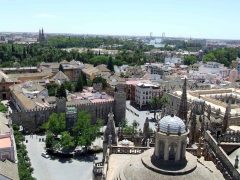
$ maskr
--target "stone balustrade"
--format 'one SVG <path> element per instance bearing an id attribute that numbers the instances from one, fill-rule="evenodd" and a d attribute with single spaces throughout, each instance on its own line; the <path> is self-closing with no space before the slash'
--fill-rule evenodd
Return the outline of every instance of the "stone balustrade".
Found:
<path id="1" fill-rule="evenodd" d="M 219 146 L 217 142 L 211 134 L 210 131 L 206 131 L 204 137 L 209 147 L 208 150 L 209 152 L 212 151 L 211 155 L 216 157 L 214 157 L 212 158 L 214 163 L 215 163 L 218 169 L 222 172 L 223 172 L 224 177 L 226 176 L 230 176 L 230 178 L 238 180 L 240 180 L 240 175 L 239 171 L 235 168 L 231 162 L 231 161 L 228 156 L 222 148 L 222 147 Z"/>
<path id="2" fill-rule="evenodd" d="M 151 148 L 147 147 L 124 147 L 112 146 L 110 152 L 110 154 L 140 154 L 149 149 Z"/>
<path id="3" fill-rule="evenodd" d="M 95 176 L 100 175 L 104 174 L 103 173 L 103 170 L 104 166 L 103 162 L 97 162 L 99 163 L 94 163 L 93 172 Z"/>
<path id="4" fill-rule="evenodd" d="M 227 131 L 226 133 L 221 136 L 223 137 L 220 137 L 221 142 L 225 142 L 236 143 L 240 143 L 240 131 Z"/>

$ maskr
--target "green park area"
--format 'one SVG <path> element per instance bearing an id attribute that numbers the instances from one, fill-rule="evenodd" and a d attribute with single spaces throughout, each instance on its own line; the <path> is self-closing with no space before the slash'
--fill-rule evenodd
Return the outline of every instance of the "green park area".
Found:
<path id="1" fill-rule="evenodd" d="M 77 146 L 81 147 L 84 149 L 88 149 L 88 148 L 96 138 L 100 136 L 100 128 L 102 125 L 102 120 L 97 120 L 96 124 L 91 122 L 91 117 L 89 113 L 85 111 L 79 111 L 77 117 L 77 121 L 76 123 L 70 130 L 66 128 L 66 115 L 63 113 L 59 114 L 53 113 L 50 116 L 48 121 L 44 124 L 43 123 L 43 127 L 46 131 L 46 148 L 52 150 L 56 152 L 70 152 L 74 150 Z"/>

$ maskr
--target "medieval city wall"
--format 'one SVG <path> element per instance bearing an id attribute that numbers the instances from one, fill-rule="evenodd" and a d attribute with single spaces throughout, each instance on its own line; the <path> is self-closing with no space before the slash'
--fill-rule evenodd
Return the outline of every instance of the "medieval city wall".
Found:
<path id="1" fill-rule="evenodd" d="M 47 121 L 50 115 L 54 112 L 56 112 L 56 107 L 51 107 L 53 108 L 43 108 L 34 110 L 24 111 L 16 111 L 11 113 L 10 116 L 12 123 L 23 126 L 24 130 L 25 130 L 28 132 L 32 132 L 37 130 L 43 123 Z"/>
<path id="2" fill-rule="evenodd" d="M 83 104 L 78 104 L 70 105 L 76 107 L 78 112 L 82 110 L 84 110 L 90 113 L 91 114 L 92 122 L 95 123 L 98 119 L 102 119 L 106 125 L 108 118 L 109 111 L 110 112 L 114 112 L 114 117 L 116 124 L 118 124 L 125 119 L 126 103 L 126 97 L 125 93 L 119 92 L 115 92 L 115 96 L 113 100 L 106 102 L 91 103 Z M 55 107 L 47 108 L 36 109 L 27 111 L 17 111 L 10 114 L 11 119 L 13 123 L 23 126 L 23 127 L 26 131 L 33 132 L 37 130 L 43 123 L 47 121 L 49 117 L 53 112 L 60 113 L 65 112 L 66 110 L 66 100 L 64 99 L 57 99 Z"/>
<path id="3" fill-rule="evenodd" d="M 72 106 L 76 107 L 78 112 L 84 110 L 90 113 L 91 114 L 92 122 L 95 123 L 97 119 L 101 119 L 105 122 L 103 123 L 106 124 L 108 119 L 108 113 L 111 111 L 113 111 L 114 106 L 114 101 L 111 101 L 107 102 L 94 103 L 84 104 L 77 104 Z"/>

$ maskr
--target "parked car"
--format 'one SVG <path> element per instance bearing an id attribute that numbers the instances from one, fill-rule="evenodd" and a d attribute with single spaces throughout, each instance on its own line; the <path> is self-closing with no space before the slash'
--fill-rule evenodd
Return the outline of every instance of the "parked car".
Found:
<path id="1" fill-rule="evenodd" d="M 50 156 L 45 152 L 44 152 L 40 155 L 45 158 L 49 158 Z"/>

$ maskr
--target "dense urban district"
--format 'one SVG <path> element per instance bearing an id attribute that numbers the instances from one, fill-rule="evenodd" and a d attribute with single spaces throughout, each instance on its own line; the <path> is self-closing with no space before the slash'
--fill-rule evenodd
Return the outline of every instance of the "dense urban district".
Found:
<path id="1" fill-rule="evenodd" d="M 239 156 L 240 148 L 240 41 L 228 40 L 198 39 L 191 39 L 146 36 L 146 37 L 49 34 L 40 29 L 38 33 L 0 33 L 0 180 L 64 180 L 68 179 L 95 180 L 134 180 L 159 179 L 240 180 Z"/>

